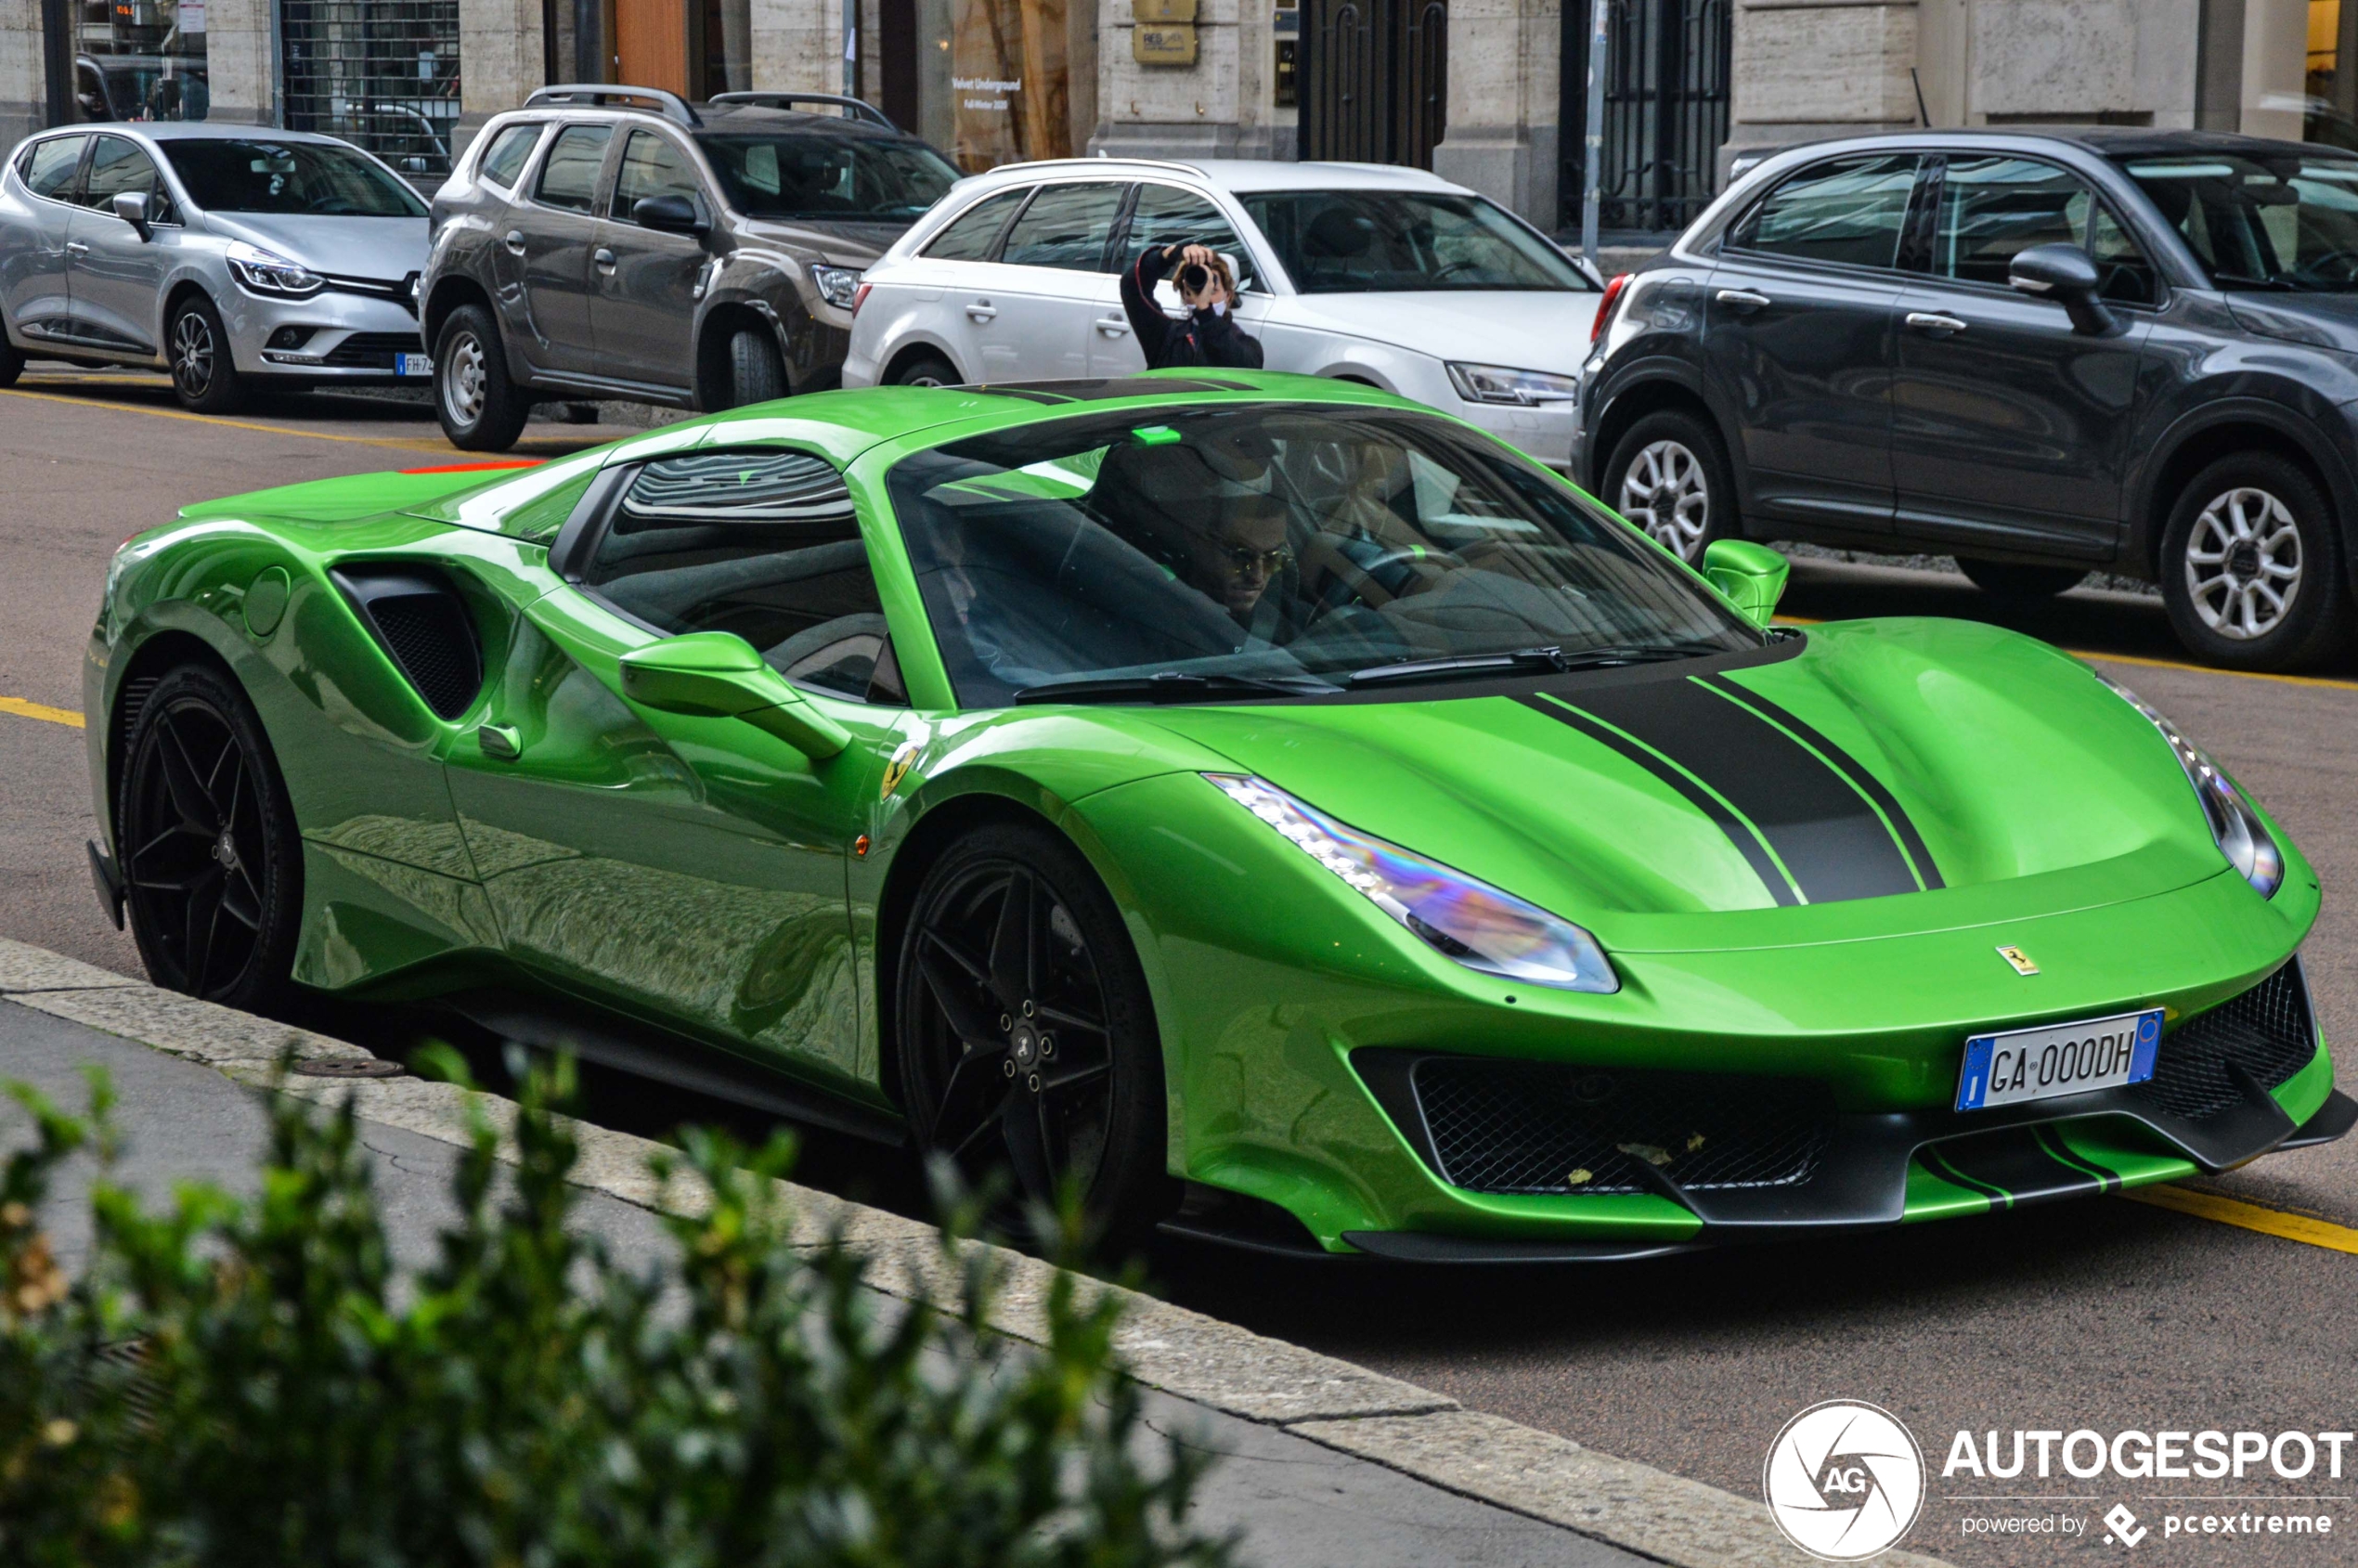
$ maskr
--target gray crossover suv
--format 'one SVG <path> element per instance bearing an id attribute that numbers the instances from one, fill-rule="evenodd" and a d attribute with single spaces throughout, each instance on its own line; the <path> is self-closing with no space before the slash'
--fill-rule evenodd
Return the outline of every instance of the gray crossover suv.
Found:
<path id="1" fill-rule="evenodd" d="M 838 383 L 862 270 L 959 178 L 951 163 L 861 101 L 816 95 L 730 94 L 696 108 L 667 93 L 636 87 L 552 86 L 486 125 L 433 202 L 434 241 L 423 284 L 425 330 L 436 355 L 436 407 L 448 438 L 465 449 L 499 450 L 512 445 L 534 401 L 601 396 L 711 410 Z M 799 113 L 788 105 L 820 101 L 842 113 Z"/>
<path id="2" fill-rule="evenodd" d="M 382 162 L 330 136 L 218 123 L 153 122 L 70 127 L 28 137 L 0 170 L 0 386 L 16 380 L 28 355 L 90 365 L 132 363 L 168 369 L 182 403 L 201 412 L 228 412 L 258 383 L 291 390 L 326 384 L 425 382 L 428 371 L 416 317 L 416 288 L 427 244 L 426 207 L 407 184 Z"/>

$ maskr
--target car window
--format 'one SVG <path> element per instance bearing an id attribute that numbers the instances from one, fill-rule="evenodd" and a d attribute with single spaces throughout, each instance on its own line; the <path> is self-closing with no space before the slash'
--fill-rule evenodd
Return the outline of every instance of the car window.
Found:
<path id="1" fill-rule="evenodd" d="M 864 701 L 899 701 L 897 667 L 889 653 L 887 628 L 852 503 L 841 474 L 821 458 L 790 451 L 765 449 L 695 453 L 650 460 L 631 480 L 582 577 L 585 588 L 639 620 L 669 634 L 719 629 L 744 636 L 782 674 L 797 683 Z"/>
<path id="2" fill-rule="evenodd" d="M 936 260 L 986 261 L 1013 210 L 1030 191 L 1027 187 L 991 195 L 954 220 L 933 240 L 923 253 Z"/>
<path id="3" fill-rule="evenodd" d="M 2157 279 L 2151 263 L 2112 213 L 2099 201 L 2092 214 L 2087 249 L 2100 272 L 2100 298 L 2131 305 L 2154 305 L 2158 297 Z"/>
<path id="4" fill-rule="evenodd" d="M 161 186 L 157 167 L 142 148 L 124 137 L 102 135 L 96 139 L 81 201 L 85 205 L 100 211 L 111 211 L 112 197 L 124 191 L 152 197 Z"/>
<path id="5" fill-rule="evenodd" d="M 1176 187 L 1149 183 L 1139 186 L 1124 249 L 1128 254 L 1116 259 L 1123 266 L 1147 249 L 1196 241 L 1229 257 L 1240 270 L 1239 282 L 1251 271 L 1251 258 L 1229 221 L 1203 195 Z"/>
<path id="6" fill-rule="evenodd" d="M 1092 272 L 1110 270 L 1107 252 L 1111 230 L 1127 187 L 1121 183 L 1094 183 L 1044 186 L 1010 227 L 1001 256 L 1003 264 Z"/>
<path id="7" fill-rule="evenodd" d="M 2005 287 L 2013 257 L 2025 248 L 2052 243 L 2082 244 L 2093 201 L 2089 189 L 2079 178 L 2049 163 L 2021 158 L 1988 157 L 1950 160 L 1940 181 L 1931 270 L 1939 277 Z"/>
<path id="8" fill-rule="evenodd" d="M 360 151 L 338 142 L 270 138 L 266 135 L 253 137 L 175 139 L 165 144 L 165 156 L 197 207 L 211 212 L 368 217 L 426 217 L 427 206 L 409 187 Z"/>
<path id="9" fill-rule="evenodd" d="M 504 188 L 512 188 L 542 131 L 542 126 L 536 123 L 511 126 L 502 132 L 487 152 L 479 169 L 479 176 Z"/>
<path id="10" fill-rule="evenodd" d="M 585 213 L 590 212 L 607 144 L 611 137 L 611 125 L 569 125 L 562 129 L 545 161 L 536 188 L 536 198 L 545 205 Z"/>
<path id="11" fill-rule="evenodd" d="M 1589 292 L 1596 288 L 1569 257 L 1488 200 L 1471 195 L 1382 189 L 1256 192 L 1239 197 L 1297 289 L 1305 293 L 1464 291 Z"/>
<path id="12" fill-rule="evenodd" d="M 700 184 L 688 156 L 658 133 L 641 129 L 631 132 L 619 167 L 613 213 L 616 218 L 629 222 L 636 201 L 669 195 L 683 198 L 694 204 L 699 202 Z"/>
<path id="13" fill-rule="evenodd" d="M 1781 183 L 1736 225 L 1728 243 L 1734 249 L 1800 260 L 1884 268 L 1895 266 L 1899 240 L 1920 160 L 1914 154 L 1885 154 L 1833 160 L 1808 167 Z"/>
<path id="14" fill-rule="evenodd" d="M 2344 293 L 2358 292 L 2358 160 L 2317 149 L 2264 149 L 2254 143 L 2250 151 L 2129 158 L 2123 165 L 2165 222 L 2179 229 L 2215 286 L 2223 290 Z"/>
<path id="15" fill-rule="evenodd" d="M 860 135 L 798 132 L 791 134 L 732 135 L 700 134 L 697 138 L 734 209 L 750 216 L 812 221 L 910 222 L 929 209 L 960 176 L 956 168 L 921 142 Z"/>
<path id="16" fill-rule="evenodd" d="M 34 144 L 19 164 L 19 175 L 32 194 L 58 201 L 71 200 L 71 188 L 87 137 L 76 136 L 53 138 Z"/>

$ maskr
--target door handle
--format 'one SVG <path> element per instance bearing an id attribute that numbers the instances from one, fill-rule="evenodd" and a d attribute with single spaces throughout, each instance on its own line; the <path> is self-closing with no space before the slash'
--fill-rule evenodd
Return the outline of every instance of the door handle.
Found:
<path id="1" fill-rule="evenodd" d="M 998 310 L 986 299 L 978 299 L 970 303 L 965 308 L 965 313 L 972 319 L 978 322 L 986 322 L 994 318 Z"/>
<path id="2" fill-rule="evenodd" d="M 1126 335 L 1130 329 L 1125 317 L 1104 317 L 1095 321 L 1095 325 L 1101 333 L 1109 336 Z"/>
<path id="3" fill-rule="evenodd" d="M 499 760 L 515 760 L 520 757 L 522 748 L 519 732 L 514 727 L 487 724 L 478 727 L 476 734 L 480 750 L 487 758 Z"/>
<path id="4" fill-rule="evenodd" d="M 1965 321 L 1946 314 L 1924 312 L 1910 312 L 1904 319 L 1910 328 L 1944 337 L 1966 330 L 1967 325 Z"/>
<path id="5" fill-rule="evenodd" d="M 616 258 L 613 250 L 603 247 L 598 247 L 592 253 L 593 262 L 601 270 L 610 272 L 614 270 L 616 265 Z"/>
<path id="6" fill-rule="evenodd" d="M 1723 289 L 1717 292 L 1715 297 L 1717 303 L 1729 305 L 1742 313 L 1747 313 L 1772 305 L 1771 297 L 1749 290 L 1734 289 Z"/>
<path id="7" fill-rule="evenodd" d="M 525 238 L 520 230 L 512 229 L 502 238 L 505 247 L 512 255 L 523 256 L 525 253 L 526 247 Z"/>
<path id="8" fill-rule="evenodd" d="M 89 251 L 89 247 L 85 242 L 78 241 L 70 241 L 65 247 L 66 253 L 71 255 L 86 255 Z"/>

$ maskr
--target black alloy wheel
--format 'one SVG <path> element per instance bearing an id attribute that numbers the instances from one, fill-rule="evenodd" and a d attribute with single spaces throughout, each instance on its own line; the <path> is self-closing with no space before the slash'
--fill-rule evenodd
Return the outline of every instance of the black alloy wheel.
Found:
<path id="1" fill-rule="evenodd" d="M 2028 603 L 2054 598 L 2079 585 L 2088 575 L 2085 568 L 2008 563 L 1960 557 L 1957 564 L 1962 573 L 1978 588 L 1994 598 Z"/>
<path id="2" fill-rule="evenodd" d="M 235 411 L 245 403 L 245 387 L 235 364 L 227 332 L 212 302 L 201 294 L 191 294 L 175 309 L 167 329 L 169 368 L 175 394 L 186 408 L 201 413 L 225 414 Z"/>
<path id="3" fill-rule="evenodd" d="M 962 384 L 957 370 L 944 358 L 928 355 L 905 362 L 890 377 L 891 384 L 909 386 L 950 386 Z"/>
<path id="4" fill-rule="evenodd" d="M 945 852 L 925 877 L 900 943 L 896 983 L 896 1031 L 903 1100 L 923 1149 L 950 1157 L 971 1181 L 1004 1170 L 1023 1199 L 1052 1203 L 1069 1187 L 1099 1235 L 1133 1238 L 1166 1205 L 1162 1068 L 1150 1002 L 1117 910 L 1085 861 L 1065 841 L 1044 829 L 1011 824 L 980 829 Z"/>
<path id="5" fill-rule="evenodd" d="M 300 849 L 291 808 L 272 754 L 251 706 L 228 678 L 204 666 L 182 666 L 164 676 L 146 696 L 125 743 L 115 836 L 132 930 L 150 978 L 159 986 L 234 1006 L 258 1011 L 280 1000 L 288 982 L 301 911 Z"/>

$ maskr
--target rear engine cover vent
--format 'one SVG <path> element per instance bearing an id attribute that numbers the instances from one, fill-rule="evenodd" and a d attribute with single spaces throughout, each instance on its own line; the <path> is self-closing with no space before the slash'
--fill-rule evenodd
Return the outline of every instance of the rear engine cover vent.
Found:
<path id="1" fill-rule="evenodd" d="M 448 721 L 466 712 L 482 687 L 485 673 L 479 630 L 462 598 L 446 577 L 434 571 L 408 566 L 357 564 L 336 569 L 331 576 L 433 712 Z"/>

